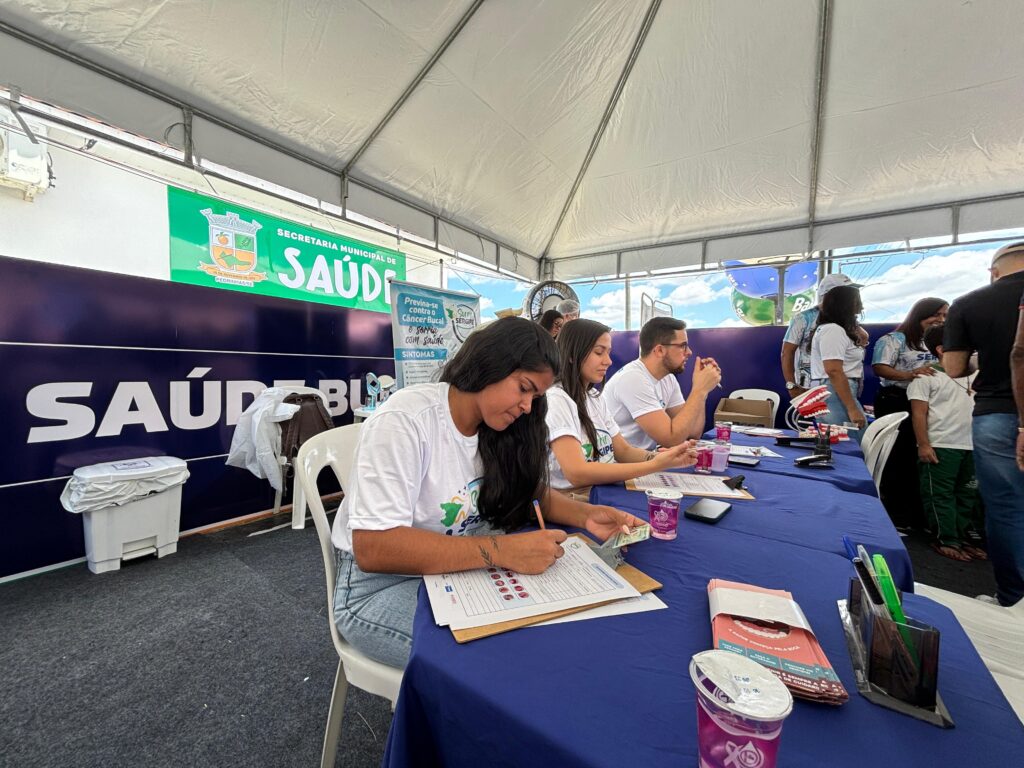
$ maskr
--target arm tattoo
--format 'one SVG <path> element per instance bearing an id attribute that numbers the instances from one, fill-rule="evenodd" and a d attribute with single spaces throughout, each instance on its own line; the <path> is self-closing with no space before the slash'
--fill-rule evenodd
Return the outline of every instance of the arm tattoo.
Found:
<path id="1" fill-rule="evenodd" d="M 487 567 L 493 567 L 494 565 L 493 561 L 489 553 L 483 545 L 479 545 L 479 550 L 483 561 Z"/>
<path id="2" fill-rule="evenodd" d="M 494 563 L 489 553 L 483 545 L 478 546 L 482 559 L 487 567 L 494 567 Z M 496 553 L 500 549 L 496 538 L 494 535 L 488 537 Z"/>

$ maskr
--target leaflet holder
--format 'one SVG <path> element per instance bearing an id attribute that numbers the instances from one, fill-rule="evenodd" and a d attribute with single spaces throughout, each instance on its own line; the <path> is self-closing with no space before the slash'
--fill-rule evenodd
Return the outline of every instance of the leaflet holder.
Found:
<path id="1" fill-rule="evenodd" d="M 848 599 L 837 601 L 859 693 L 872 702 L 943 728 L 954 728 L 954 723 L 937 690 L 940 632 L 935 628 L 907 617 L 907 623 L 899 623 L 893 620 L 884 605 L 872 602 L 859 578 L 851 578 Z"/>

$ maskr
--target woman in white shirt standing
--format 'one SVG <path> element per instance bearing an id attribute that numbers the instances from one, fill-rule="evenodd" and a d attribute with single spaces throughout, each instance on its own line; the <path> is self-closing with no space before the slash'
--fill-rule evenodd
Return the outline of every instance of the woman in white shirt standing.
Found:
<path id="1" fill-rule="evenodd" d="M 565 325 L 557 339 L 563 369 L 556 383 L 547 393 L 548 405 L 547 423 L 551 450 L 549 464 L 551 487 L 582 500 L 589 494 L 589 487 L 595 484 L 618 482 L 665 469 L 689 466 L 695 463 L 694 440 L 660 451 L 650 451 L 635 447 L 626 441 L 596 387 L 602 383 L 611 364 L 611 337 L 609 328 L 595 321 L 579 319 Z"/>
<path id="2" fill-rule="evenodd" d="M 363 426 L 332 533 L 337 560 L 334 618 L 341 634 L 367 657 L 402 668 L 409 657 L 420 576 L 498 566 L 525 573 L 543 573 L 563 552 L 564 531 L 553 529 L 507 534 L 536 522 L 533 500 L 538 498 L 546 521 L 585 529 L 603 541 L 623 527 L 642 522 L 613 508 L 580 503 L 547 488 L 546 394 L 560 368 L 556 344 L 541 326 L 520 318 L 505 318 L 472 333 L 443 370 L 440 383 L 408 386 L 391 396 Z"/>
<path id="3" fill-rule="evenodd" d="M 863 363 L 865 352 L 862 337 L 858 332 L 858 317 L 863 308 L 859 290 L 851 286 L 842 286 L 830 290 L 823 299 L 817 323 L 811 337 L 810 348 L 812 386 L 827 385 L 831 395 L 827 401 L 830 411 L 817 418 L 820 423 L 841 425 L 848 422 L 855 424 L 860 429 L 850 432 L 859 443 L 866 425 L 866 416 L 857 398 L 864 373 Z"/>

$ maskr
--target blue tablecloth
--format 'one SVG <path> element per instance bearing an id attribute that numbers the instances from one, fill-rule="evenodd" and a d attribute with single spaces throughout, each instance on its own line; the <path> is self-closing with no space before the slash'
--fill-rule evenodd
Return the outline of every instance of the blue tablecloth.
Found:
<path id="1" fill-rule="evenodd" d="M 422 589 L 415 624 L 413 648 L 391 729 L 384 764 L 388 766 L 562 766 L 566 768 L 692 766 L 697 764 L 695 693 L 687 671 L 690 657 L 711 644 L 706 585 L 712 576 L 790 590 L 805 612 L 823 648 L 850 695 L 850 702 L 839 708 L 797 701 L 781 737 L 780 765 L 795 768 L 881 766 L 1012 765 L 1024 754 L 1024 730 L 950 611 L 914 594 L 906 596 L 906 613 L 941 629 L 939 691 L 958 727 L 947 731 L 877 706 L 858 696 L 835 601 L 846 596 L 852 565 L 837 555 L 685 520 L 680 537 L 671 542 L 652 540 L 630 548 L 629 561 L 665 584 L 659 595 L 668 604 L 667 610 L 521 630 L 458 646 L 448 629 L 437 627 Z"/>
<path id="2" fill-rule="evenodd" d="M 815 480 L 826 482 L 841 490 L 877 497 L 877 490 L 863 459 L 863 455 L 858 444 L 851 440 L 833 445 L 833 469 L 798 468 L 793 462 L 797 457 L 809 455 L 812 449 L 777 446 L 774 438 L 760 438 L 733 432 L 732 442 L 737 445 L 765 447 L 783 455 L 783 458 L 762 457 L 756 470 L 784 476 Z"/>
<path id="3" fill-rule="evenodd" d="M 910 592 L 914 589 L 913 567 L 906 549 L 878 497 L 841 491 L 829 484 L 803 477 L 784 476 L 760 470 L 770 459 L 764 459 L 757 468 L 730 468 L 725 474 L 744 474 L 746 487 L 756 499 L 734 501 L 731 509 L 715 526 L 724 530 L 750 534 L 775 542 L 788 543 L 845 556 L 842 535 L 847 535 L 856 544 L 863 544 L 870 554 L 880 553 L 885 556 L 895 582 L 900 589 Z M 592 503 L 614 506 L 647 519 L 647 503 L 645 493 L 627 490 L 621 485 L 594 486 L 591 495 Z M 681 517 L 683 510 L 698 500 L 687 497 L 679 514 L 681 523 L 693 523 Z"/>

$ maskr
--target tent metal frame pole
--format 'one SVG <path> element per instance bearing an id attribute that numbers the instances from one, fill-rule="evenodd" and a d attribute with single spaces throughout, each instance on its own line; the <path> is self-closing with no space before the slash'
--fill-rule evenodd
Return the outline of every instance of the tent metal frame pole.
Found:
<path id="1" fill-rule="evenodd" d="M 831 33 L 831 0 L 820 0 L 819 11 L 819 32 L 817 56 L 817 67 L 815 87 L 815 115 L 813 128 L 810 163 L 808 212 L 808 237 L 806 253 L 808 257 L 813 253 L 817 190 L 818 190 L 821 147 L 821 139 L 828 74 L 829 48 Z"/>
<path id="2" fill-rule="evenodd" d="M 0 21 L 0 32 L 4 33 L 65 60 L 108 78 L 181 110 L 189 110 L 192 114 L 271 149 L 331 174 L 338 174 L 338 169 L 277 144 L 247 129 L 235 125 L 191 104 L 161 92 L 132 78 L 58 47 L 48 42 L 27 34 L 5 22 Z"/>
<path id="3" fill-rule="evenodd" d="M 907 253 L 921 253 L 942 248 L 948 248 L 959 245 L 964 247 L 1006 242 L 1018 238 L 992 237 L 956 243 L 905 249 L 893 249 L 856 254 L 856 258 L 868 260 L 875 258 Z M 778 266 L 778 264 L 745 264 L 726 268 L 717 265 L 710 267 L 703 267 L 695 265 L 653 274 L 648 272 L 647 279 L 656 280 L 684 277 L 694 277 L 722 273 L 729 269 L 747 269 L 768 266 Z M 853 254 L 842 256 L 835 256 L 832 248 L 818 252 L 822 255 L 803 261 L 820 265 L 819 279 L 826 274 L 832 262 L 848 258 L 853 258 Z M 569 284 L 590 283 L 600 284 L 621 282 L 627 278 L 621 276 L 597 277 L 579 276 L 561 280 Z M 641 279 L 635 276 L 631 279 Z"/>
<path id="4" fill-rule="evenodd" d="M 541 255 L 542 260 L 546 259 L 556 236 L 560 229 L 605 132 L 645 41 L 661 3 L 661 0 L 651 0 L 629 55 L 605 109 L 604 113 L 591 141 L 590 145 L 546 245 Z"/>
<path id="5" fill-rule="evenodd" d="M 593 252 L 547 260 L 554 264 L 598 257 L 619 253 L 630 253 L 647 250 L 702 244 L 702 265 L 706 263 L 706 247 L 708 243 L 738 238 L 793 231 L 803 229 L 806 224 L 790 224 L 776 227 L 770 227 L 706 237 L 695 237 Z M 985 203 L 1024 199 L 1024 191 L 995 195 L 891 210 L 884 213 L 873 213 L 823 219 L 817 221 L 818 225 L 842 224 L 881 219 L 899 215 L 934 211 Z M 969 242 L 987 242 L 987 240 Z"/>
<path id="6" fill-rule="evenodd" d="M 379 135 L 407 101 L 436 63 L 458 36 L 475 13 L 485 0 L 476 0 L 464 14 L 406 88 L 400 96 L 359 147 L 343 168 L 342 173 L 348 175 L 370 145 Z"/>

